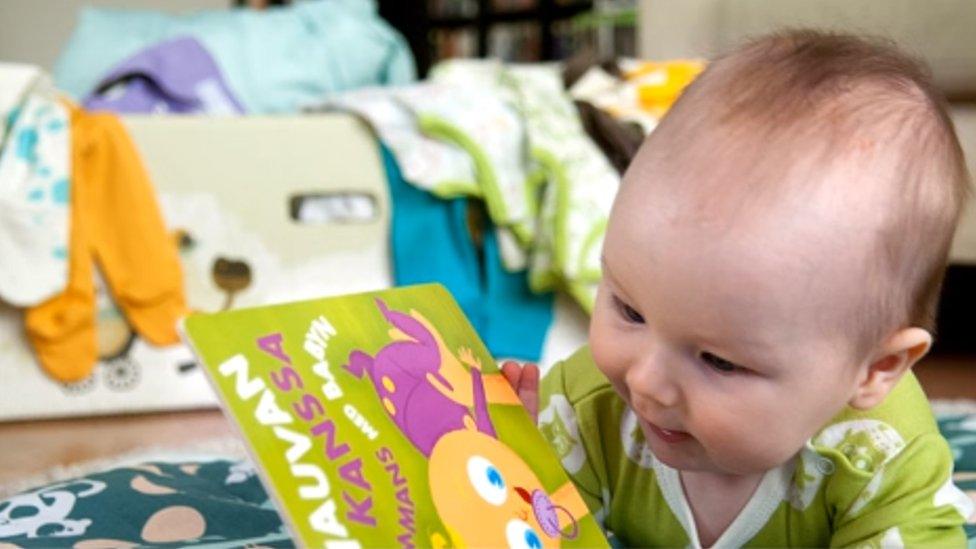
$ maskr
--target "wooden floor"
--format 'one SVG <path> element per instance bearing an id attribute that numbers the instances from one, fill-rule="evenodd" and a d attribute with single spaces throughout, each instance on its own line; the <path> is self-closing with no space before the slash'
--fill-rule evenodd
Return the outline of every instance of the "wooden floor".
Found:
<path id="1" fill-rule="evenodd" d="M 233 430 L 219 410 L 202 410 L 198 411 L 24 422 L 0 423 L 0 486 L 36 475 L 55 467 L 108 458 L 148 447 L 177 447 L 217 437 L 231 436 Z M 976 358 L 940 358 L 928 360 L 916 367 L 916 373 L 931 398 L 976 399 Z"/>
<path id="2" fill-rule="evenodd" d="M 86 418 L 0 423 L 0 486 L 37 475 L 56 466 L 63 466 L 105 459 L 144 449 L 164 447 L 176 448 L 219 437 L 232 436 L 233 429 L 218 409 L 207 410 Z"/>

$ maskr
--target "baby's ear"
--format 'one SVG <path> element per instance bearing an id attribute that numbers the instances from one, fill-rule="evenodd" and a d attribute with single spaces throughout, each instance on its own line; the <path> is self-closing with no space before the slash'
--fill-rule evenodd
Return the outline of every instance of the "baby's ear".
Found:
<path id="1" fill-rule="evenodd" d="M 932 335 L 927 331 L 917 326 L 900 330 L 887 339 L 877 351 L 865 371 L 859 376 L 856 390 L 849 404 L 856 409 L 866 410 L 880 404 L 905 373 L 929 352 L 932 342 Z"/>

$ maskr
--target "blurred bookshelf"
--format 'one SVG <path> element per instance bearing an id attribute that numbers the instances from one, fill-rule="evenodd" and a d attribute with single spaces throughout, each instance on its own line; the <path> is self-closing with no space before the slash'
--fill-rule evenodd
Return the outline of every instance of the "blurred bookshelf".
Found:
<path id="1" fill-rule="evenodd" d="M 636 51 L 636 0 L 380 0 L 380 13 L 406 37 L 416 58 L 419 74 L 424 77 L 431 65 L 442 59 L 461 57 L 490 57 L 515 62 L 547 61 L 565 59 L 584 47 L 604 55 L 633 55 Z"/>
<path id="2" fill-rule="evenodd" d="M 427 4 L 430 27 L 429 33 L 433 47 L 432 58 L 439 59 L 456 56 L 473 57 L 494 57 L 509 61 L 533 61 L 559 59 L 560 55 L 556 41 L 555 24 L 589 11 L 593 8 L 593 1 L 586 0 L 428 0 Z M 453 48 L 454 44 L 462 44 L 464 49 Z"/>
<path id="3" fill-rule="evenodd" d="M 637 57 L 637 11 L 636 0 L 596 0 L 592 10 L 574 17 L 571 21 L 559 23 L 569 27 L 563 33 L 573 38 L 572 45 L 577 51 L 581 48 L 587 48 L 596 53 L 600 58 L 621 57 Z"/>

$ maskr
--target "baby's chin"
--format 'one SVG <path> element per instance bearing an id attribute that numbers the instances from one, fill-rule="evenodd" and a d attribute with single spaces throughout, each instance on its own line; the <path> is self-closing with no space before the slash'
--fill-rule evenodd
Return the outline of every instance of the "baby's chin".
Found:
<path id="1" fill-rule="evenodd" d="M 681 471 L 707 473 L 728 476 L 748 476 L 761 475 L 789 461 L 790 457 L 782 460 L 769 455 L 764 458 L 754 456 L 742 456 L 737 459 L 733 456 L 729 459 L 728 451 L 716 458 L 691 432 L 691 439 L 676 444 L 661 441 L 645 421 L 640 421 L 640 427 L 655 459 L 673 469 Z"/>

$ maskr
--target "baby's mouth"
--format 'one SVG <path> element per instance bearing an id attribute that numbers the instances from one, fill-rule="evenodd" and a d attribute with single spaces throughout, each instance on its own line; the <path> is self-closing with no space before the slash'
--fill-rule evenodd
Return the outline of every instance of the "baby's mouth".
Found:
<path id="1" fill-rule="evenodd" d="M 663 441 L 670 444 L 676 444 L 693 439 L 692 435 L 688 432 L 663 428 L 646 421 L 642 420 L 648 428 L 647 430 Z"/>

